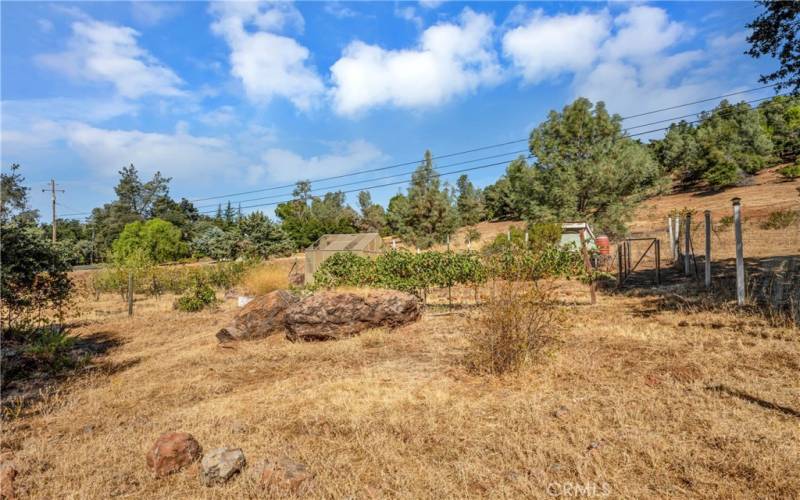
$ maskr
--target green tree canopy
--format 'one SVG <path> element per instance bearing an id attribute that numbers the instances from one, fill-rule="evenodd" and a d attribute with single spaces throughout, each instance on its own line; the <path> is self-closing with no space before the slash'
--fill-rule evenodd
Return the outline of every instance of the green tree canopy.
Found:
<path id="1" fill-rule="evenodd" d="M 532 131 L 529 144 L 531 153 L 535 160 L 532 167 L 525 167 L 518 162 L 510 167 L 507 175 L 512 186 L 512 199 L 519 205 L 524 216 L 532 222 L 555 220 L 588 220 L 606 232 L 617 234 L 626 232 L 626 225 L 638 203 L 661 186 L 662 175 L 658 165 L 644 146 L 625 135 L 621 127 L 621 118 L 617 115 L 610 115 L 601 101 L 594 105 L 586 98 L 580 98 L 559 112 L 551 111 L 546 121 Z"/>
<path id="2" fill-rule="evenodd" d="M 767 56 L 778 59 L 780 63 L 780 68 L 771 73 L 761 76 L 760 81 L 764 83 L 777 82 L 776 89 L 789 88 L 796 94 L 800 89 L 800 2 L 794 1 L 773 1 L 762 0 L 758 2 L 766 9 L 751 23 L 746 26 L 752 30 L 747 40 L 752 45 L 748 52 L 753 57 L 757 58 Z"/>
<path id="3" fill-rule="evenodd" d="M 113 243 L 113 250 L 115 258 L 118 262 L 124 262 L 129 258 L 136 254 L 144 256 L 154 263 L 163 263 L 183 257 L 187 254 L 187 247 L 181 240 L 181 234 L 179 229 L 170 223 L 157 217 L 146 222 L 138 221 L 127 224 L 117 240 Z"/>
<path id="4" fill-rule="evenodd" d="M 278 205 L 275 212 L 282 222 L 283 229 L 299 248 L 305 248 L 318 239 L 321 235 L 334 233 L 347 234 L 357 232 L 358 214 L 351 208 L 345 204 L 345 195 L 341 192 L 329 192 L 321 197 L 311 195 L 309 181 L 302 181 L 297 184 L 294 194 L 295 199 Z"/>
<path id="5" fill-rule="evenodd" d="M 457 191 L 457 195 L 456 204 L 460 221 L 462 225 L 473 225 L 483 220 L 485 216 L 485 212 L 483 194 L 480 189 L 476 189 L 465 173 L 458 178 L 456 183 Z"/>
<path id="6" fill-rule="evenodd" d="M 453 234 L 458 226 L 458 213 L 450 199 L 450 192 L 446 189 L 441 189 L 438 173 L 433 168 L 432 156 L 430 151 L 426 151 L 424 159 L 413 174 L 407 196 L 407 206 L 400 230 L 400 235 L 404 240 L 414 244 L 421 248 L 427 248 L 436 242 L 444 242 L 449 235 Z"/>

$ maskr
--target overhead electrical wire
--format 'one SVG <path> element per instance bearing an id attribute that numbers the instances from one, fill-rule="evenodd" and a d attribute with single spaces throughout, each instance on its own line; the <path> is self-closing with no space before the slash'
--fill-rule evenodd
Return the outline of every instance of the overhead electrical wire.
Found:
<path id="1" fill-rule="evenodd" d="M 777 85 L 776 83 L 755 88 L 734 92 L 700 100 L 622 117 L 621 121 L 654 114 L 665 111 L 672 110 L 734 96 L 766 89 Z M 380 171 L 406 166 L 419 164 L 420 159 L 398 163 L 376 168 L 361 170 L 344 174 L 314 179 L 310 179 L 310 183 L 316 183 Z M 500 147 L 527 142 L 529 137 L 515 140 L 494 144 L 446 154 L 433 156 L 431 160 L 436 160 L 458 156 Z M 193 202 L 232 198 L 238 196 L 295 187 L 296 183 L 288 184 L 259 189 L 206 197 L 189 199 Z M 669 121 L 666 119 L 654 123 Z M 643 125 L 630 128 L 641 128 Z"/>
<path id="2" fill-rule="evenodd" d="M 234 197 L 296 187 L 296 182 L 277 186 L 208 197 L 191 199 L 191 202 L 227 199 L 219 204 L 198 206 L 197 208 L 217 206 L 221 203 L 233 202 L 238 203 L 270 199 L 289 195 L 274 195 L 243 200 L 229 200 Z M 621 121 L 654 114 L 661 112 L 699 104 L 729 97 L 762 90 L 776 86 L 776 83 L 755 88 L 734 92 L 700 100 L 622 117 Z M 420 159 L 385 166 L 310 180 L 311 183 L 316 183 L 356 176 L 406 166 L 420 164 Z M 448 158 L 520 143 L 527 142 L 529 138 L 524 138 L 441 155 L 433 156 L 432 160 Z M 311 192 L 326 190 L 407 175 L 413 172 L 406 172 L 380 177 L 360 180 L 347 183 L 321 187 Z M 626 131 L 666 122 L 673 122 L 677 120 L 710 112 L 706 109 L 695 113 L 651 122 L 626 128 Z M 445 168 L 508 155 L 526 153 L 527 149 L 493 155 L 476 159 L 466 160 L 438 167 Z M 505 164 L 507 161 L 501 162 L 448 172 L 440 174 L 442 176 Z M 407 183 L 408 179 L 397 182 L 361 188 L 342 192 L 347 193 Z M 667 130 L 671 127 L 660 128 L 632 134 L 627 134 L 629 138 Z M 243 209 L 263 206 L 276 205 L 290 200 L 279 201 L 279 202 L 240 207 Z M 776 96 L 771 96 L 744 102 L 750 104 L 766 100 Z M 90 212 L 75 212 L 63 216 L 92 214 Z M 691 124 L 699 123 L 701 119 L 687 122 Z M 199 213 L 213 213 L 215 210 L 202 211 Z"/>

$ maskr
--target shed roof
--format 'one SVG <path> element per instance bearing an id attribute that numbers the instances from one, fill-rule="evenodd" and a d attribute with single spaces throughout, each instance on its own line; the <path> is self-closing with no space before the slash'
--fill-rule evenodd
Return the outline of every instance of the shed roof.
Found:
<path id="1" fill-rule="evenodd" d="M 383 241 L 378 233 L 357 233 L 355 234 L 329 234 L 321 236 L 317 241 L 307 248 L 307 251 L 319 250 L 336 252 L 337 251 L 368 251 L 370 244 L 374 243 L 378 240 L 378 245 L 382 247 Z"/>

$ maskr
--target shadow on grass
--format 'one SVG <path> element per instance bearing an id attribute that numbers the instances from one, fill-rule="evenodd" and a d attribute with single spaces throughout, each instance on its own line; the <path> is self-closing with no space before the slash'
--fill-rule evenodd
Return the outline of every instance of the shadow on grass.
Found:
<path id="1" fill-rule="evenodd" d="M 743 400 L 757 405 L 765 409 L 776 411 L 796 418 L 800 418 L 800 411 L 797 410 L 790 407 L 780 405 L 751 395 L 740 390 L 731 388 L 723 384 L 717 384 L 715 385 L 710 385 L 705 387 L 707 390 L 726 394 Z"/>

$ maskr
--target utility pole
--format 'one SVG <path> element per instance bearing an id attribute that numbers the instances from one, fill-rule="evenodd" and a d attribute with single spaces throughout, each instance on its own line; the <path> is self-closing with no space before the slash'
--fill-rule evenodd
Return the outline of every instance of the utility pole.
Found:
<path id="1" fill-rule="evenodd" d="M 50 187 L 49 191 L 51 192 L 52 221 L 52 243 L 56 243 L 57 239 L 56 218 L 56 192 L 64 193 L 64 189 L 56 189 L 56 184 L 54 179 L 51 179 Z M 47 189 L 42 189 L 42 193 L 48 191 Z"/>

